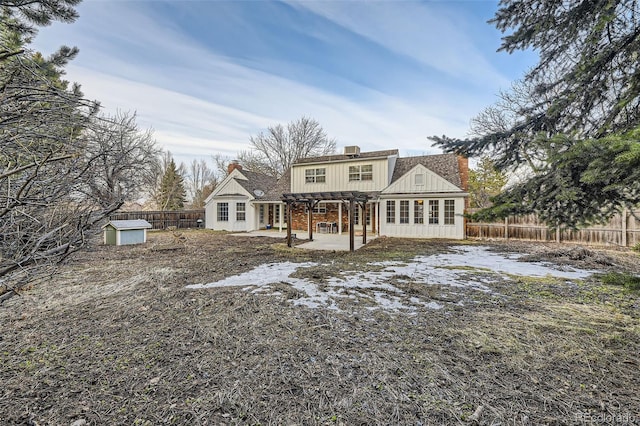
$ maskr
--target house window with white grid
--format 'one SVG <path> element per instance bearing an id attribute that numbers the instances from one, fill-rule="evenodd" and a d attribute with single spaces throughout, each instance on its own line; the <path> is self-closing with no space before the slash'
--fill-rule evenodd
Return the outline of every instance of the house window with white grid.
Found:
<path id="1" fill-rule="evenodd" d="M 444 224 L 447 225 L 454 225 L 455 223 L 455 200 L 444 200 Z"/>
<path id="2" fill-rule="evenodd" d="M 240 202 L 236 203 L 236 220 L 239 221 L 245 221 L 246 219 L 246 204 L 243 202 Z"/>
<path id="3" fill-rule="evenodd" d="M 305 183 L 326 183 L 326 168 L 315 168 L 313 169 L 309 169 L 305 170 Z"/>
<path id="4" fill-rule="evenodd" d="M 217 220 L 220 222 L 226 222 L 228 221 L 228 217 L 229 209 L 228 203 L 224 202 L 226 203 L 218 203 L 217 206 Z"/>
<path id="5" fill-rule="evenodd" d="M 424 201 L 422 200 L 414 200 L 414 224 L 424 224 Z"/>
<path id="6" fill-rule="evenodd" d="M 396 218 L 395 219 L 396 204 L 395 200 L 387 200 L 386 205 L 386 223 L 393 224 L 395 224 Z"/>
<path id="7" fill-rule="evenodd" d="M 313 209 L 312 208 L 312 213 L 315 214 L 326 214 L 327 212 L 327 208 L 326 204 L 322 203 L 317 203 Z M 308 207 L 305 207 L 305 213 L 308 213 Z"/>
<path id="8" fill-rule="evenodd" d="M 409 201 L 407 200 L 401 200 L 400 203 L 400 224 L 408 224 L 409 222 Z"/>
<path id="9" fill-rule="evenodd" d="M 439 222 L 439 200 L 429 200 L 429 224 L 438 224 Z"/>
<path id="10" fill-rule="evenodd" d="M 356 166 L 349 166 L 349 181 L 372 181 L 373 179 L 372 165 L 360 165 Z"/>

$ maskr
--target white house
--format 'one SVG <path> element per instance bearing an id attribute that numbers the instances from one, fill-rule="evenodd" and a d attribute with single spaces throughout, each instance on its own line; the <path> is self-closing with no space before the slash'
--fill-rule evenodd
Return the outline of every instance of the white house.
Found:
<path id="1" fill-rule="evenodd" d="M 264 204 L 257 204 L 269 190 L 274 188 L 277 182 L 275 178 L 260 173 L 244 170 L 239 163 L 235 162 L 229 165 L 229 174 L 215 189 L 205 201 L 205 226 L 210 229 L 232 231 L 249 231 L 271 227 L 270 215 L 265 214 Z M 281 202 L 276 204 L 275 209 L 282 210 Z"/>
<path id="2" fill-rule="evenodd" d="M 397 150 L 361 152 L 358 147 L 345 147 L 345 154 L 299 159 L 280 180 L 242 169 L 237 163 L 230 165 L 231 172 L 206 201 L 206 226 L 211 229 L 241 231 L 273 228 L 282 230 L 288 221 L 282 194 L 314 195 L 323 200 L 313 204 L 312 226 L 320 230 L 342 233 L 347 230 L 350 222 L 349 209 L 340 194 L 349 193 L 366 194 L 366 215 L 360 203 L 353 212 L 354 231 L 359 232 L 366 225 L 368 233 L 398 237 L 447 238 L 464 239 L 464 212 L 467 196 L 468 164 L 466 159 L 452 154 L 447 154 L 400 158 Z M 292 228 L 302 230 L 308 227 L 308 213 L 303 205 L 298 205 L 292 213 Z"/>

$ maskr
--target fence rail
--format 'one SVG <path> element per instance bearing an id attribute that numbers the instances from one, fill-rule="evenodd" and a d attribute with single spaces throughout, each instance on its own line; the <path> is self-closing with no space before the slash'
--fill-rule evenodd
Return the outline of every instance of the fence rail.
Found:
<path id="1" fill-rule="evenodd" d="M 204 209 L 198 210 L 168 211 L 135 211 L 117 212 L 109 216 L 109 220 L 124 220 L 143 219 L 150 223 L 154 229 L 165 229 L 169 227 L 183 228 L 191 228 L 204 227 L 205 213 Z"/>
<path id="2" fill-rule="evenodd" d="M 555 230 L 538 220 L 535 214 L 509 217 L 502 222 L 475 222 L 467 221 L 466 230 L 467 237 L 476 238 L 517 239 L 535 241 L 560 241 L 575 242 L 594 245 L 612 245 L 630 247 L 640 243 L 640 221 L 636 218 L 640 216 L 640 210 L 634 212 L 636 217 L 626 210 L 613 217 L 606 223 L 576 230 L 562 229 L 559 234 Z"/>

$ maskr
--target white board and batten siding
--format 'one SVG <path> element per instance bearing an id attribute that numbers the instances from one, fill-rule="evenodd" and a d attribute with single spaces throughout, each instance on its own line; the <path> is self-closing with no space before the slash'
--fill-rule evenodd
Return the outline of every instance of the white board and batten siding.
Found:
<path id="1" fill-rule="evenodd" d="M 253 207 L 250 203 L 254 198 L 235 179 L 247 180 L 238 170 L 234 170 L 216 189 L 207 200 L 205 207 L 205 217 L 207 218 L 205 227 L 209 229 L 239 232 L 254 230 L 255 214 Z M 218 212 L 219 206 L 226 204 L 226 220 L 219 220 Z M 244 203 L 244 220 L 238 220 L 238 203 Z"/>
<path id="2" fill-rule="evenodd" d="M 387 236 L 400 237 L 464 239 L 465 235 L 464 225 L 465 191 L 423 166 L 417 165 L 395 182 L 383 190 L 380 196 L 380 233 Z M 454 209 L 453 224 L 445 224 L 445 200 L 453 200 Z M 430 202 L 436 204 L 438 209 L 437 223 L 430 223 Z M 422 223 L 416 223 L 416 216 L 415 201 L 422 201 Z M 407 223 L 401 223 L 401 201 L 408 201 L 408 221 L 406 215 L 404 216 Z M 394 206 L 394 217 L 389 219 L 387 205 L 390 201 Z"/>
<path id="3" fill-rule="evenodd" d="M 446 197 L 430 198 L 426 196 L 420 197 L 414 197 L 408 196 L 396 199 L 387 199 L 381 198 L 380 203 L 380 234 L 391 237 L 424 238 L 464 239 L 464 220 L 463 216 L 464 206 L 464 198 L 458 197 Z M 445 224 L 445 200 L 454 200 L 454 207 L 455 209 L 453 225 Z M 437 201 L 438 205 L 438 224 L 429 224 L 429 200 Z M 409 208 L 408 223 L 400 223 L 400 200 L 404 200 L 409 202 Z M 417 200 L 423 200 L 423 223 L 415 224 L 415 215 L 414 202 Z M 395 204 L 395 215 L 391 223 L 387 223 L 387 200 Z"/>
<path id="4" fill-rule="evenodd" d="M 389 185 L 390 175 L 389 159 L 387 157 L 358 160 L 352 159 L 347 161 L 331 163 L 314 163 L 294 165 L 291 174 L 291 192 L 296 193 L 319 192 L 346 191 L 380 191 Z M 365 166 L 372 165 L 372 180 L 349 180 L 349 166 Z M 317 183 L 318 182 L 306 183 L 306 169 L 325 169 L 325 182 Z"/>
<path id="5" fill-rule="evenodd" d="M 240 232 L 256 230 L 254 224 L 256 220 L 255 215 L 255 210 L 250 203 L 251 200 L 245 196 L 237 195 L 239 196 L 225 196 L 215 197 L 212 201 L 206 205 L 206 215 L 207 219 L 206 227 L 210 229 L 227 231 Z M 227 213 L 226 220 L 219 220 L 218 211 L 220 205 L 226 205 L 226 209 L 222 207 Z M 244 204 L 244 221 L 241 214 L 238 210 L 238 204 Z"/>

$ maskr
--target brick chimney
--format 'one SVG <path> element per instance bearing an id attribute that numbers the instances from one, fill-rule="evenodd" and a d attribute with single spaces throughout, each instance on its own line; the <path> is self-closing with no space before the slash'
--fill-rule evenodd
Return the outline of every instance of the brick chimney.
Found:
<path id="1" fill-rule="evenodd" d="M 232 171 L 238 169 L 236 170 L 242 171 L 243 168 L 242 167 L 238 160 L 233 160 L 228 166 L 227 171 L 229 175 L 230 173 L 234 172 Z"/>
<path id="2" fill-rule="evenodd" d="M 468 185 L 469 175 L 469 171 L 468 158 L 458 155 L 457 156 L 458 165 L 462 188 L 463 190 L 468 191 L 469 187 Z"/>

